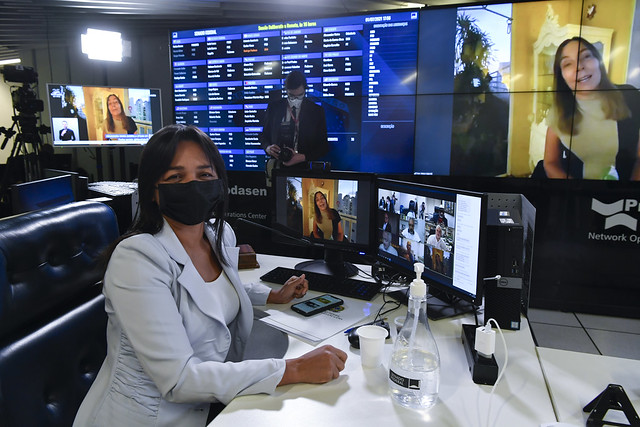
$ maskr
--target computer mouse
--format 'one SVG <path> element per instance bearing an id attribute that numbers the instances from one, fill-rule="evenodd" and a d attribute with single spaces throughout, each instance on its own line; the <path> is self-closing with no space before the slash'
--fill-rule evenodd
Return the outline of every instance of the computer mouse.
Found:
<path id="1" fill-rule="evenodd" d="M 348 339 L 352 347 L 359 349 L 360 347 L 359 337 L 357 331 L 357 327 L 353 327 L 348 334 Z M 379 321 L 373 324 L 381 326 L 387 330 L 387 335 L 386 339 L 390 337 L 390 329 L 389 324 L 385 321 Z"/>
<path id="2" fill-rule="evenodd" d="M 349 340 L 351 346 L 357 349 L 361 348 L 360 347 L 359 338 L 357 331 L 357 328 L 353 328 L 348 334 L 348 342 Z"/>

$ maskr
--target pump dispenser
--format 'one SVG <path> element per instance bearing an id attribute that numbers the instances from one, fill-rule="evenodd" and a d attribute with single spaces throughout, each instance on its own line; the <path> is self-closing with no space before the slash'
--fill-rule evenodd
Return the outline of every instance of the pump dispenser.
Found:
<path id="1" fill-rule="evenodd" d="M 407 316 L 395 342 L 390 364 L 389 381 L 390 394 L 395 402 L 406 407 L 418 409 L 428 409 L 436 403 L 439 390 L 440 374 L 440 362 L 438 349 L 434 338 L 427 321 L 426 284 L 421 277 L 425 266 L 421 263 L 415 263 L 414 268 L 416 275 L 410 286 Z"/>

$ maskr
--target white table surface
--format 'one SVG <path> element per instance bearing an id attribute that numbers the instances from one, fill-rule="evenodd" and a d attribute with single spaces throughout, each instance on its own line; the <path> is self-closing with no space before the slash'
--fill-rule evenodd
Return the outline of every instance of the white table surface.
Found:
<path id="1" fill-rule="evenodd" d="M 542 368 L 549 385 L 549 390 L 559 421 L 584 426 L 589 415 L 581 410 L 610 384 L 618 384 L 622 386 L 637 412 L 640 413 L 640 360 L 627 359 L 539 347 L 538 352 Z"/>
<path id="2" fill-rule="evenodd" d="M 208 427 L 233 426 L 333 426 L 413 426 L 417 425 L 486 427 L 487 409 L 491 387 L 473 383 L 460 337 L 462 323 L 473 323 L 472 316 L 459 316 L 455 318 L 429 322 L 439 348 L 441 363 L 441 383 L 438 403 L 428 412 L 411 410 L 392 404 L 387 387 L 388 359 L 393 346 L 388 339 L 385 348 L 386 357 L 383 365 L 375 369 L 362 369 L 360 362 L 359 351 L 350 347 L 346 337 L 341 332 L 321 344 L 330 344 L 347 352 L 349 358 L 339 378 L 323 385 L 298 384 L 278 387 L 273 395 L 242 396 L 233 400 Z M 521 331 L 504 331 L 509 351 L 509 366 L 493 397 L 490 426 L 535 426 L 556 420 L 527 321 L 523 319 Z M 293 258 L 258 255 L 260 269 L 240 271 L 244 282 L 259 281 L 259 276 L 277 266 L 291 267 L 301 260 Z M 285 358 L 297 357 L 316 347 L 289 336 L 289 346 Z M 502 343 L 499 336 L 496 341 L 496 357 L 501 367 L 504 360 Z M 406 307 L 402 306 L 397 312 L 389 314 L 390 318 L 406 314 Z"/>

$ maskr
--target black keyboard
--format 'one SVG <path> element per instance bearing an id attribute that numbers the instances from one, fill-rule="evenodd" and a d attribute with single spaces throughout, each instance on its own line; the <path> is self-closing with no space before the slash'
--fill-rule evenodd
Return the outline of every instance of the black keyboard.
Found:
<path id="1" fill-rule="evenodd" d="M 355 279 L 346 278 L 340 279 L 330 275 L 281 267 L 278 267 L 261 276 L 261 280 L 272 283 L 283 284 L 292 276 L 299 276 L 304 273 L 309 283 L 309 288 L 314 291 L 339 295 L 369 301 L 380 291 L 382 284 Z"/>

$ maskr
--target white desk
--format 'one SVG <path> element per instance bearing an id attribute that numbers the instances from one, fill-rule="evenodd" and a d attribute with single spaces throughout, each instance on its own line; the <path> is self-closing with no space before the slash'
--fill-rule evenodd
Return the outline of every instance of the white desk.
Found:
<path id="1" fill-rule="evenodd" d="M 636 412 L 640 412 L 640 360 L 626 359 L 539 347 L 538 352 L 542 368 L 549 385 L 549 390 L 559 421 L 584 426 L 589 415 L 581 410 L 610 384 L 618 384 L 622 386 L 634 406 Z"/>
<path id="2" fill-rule="evenodd" d="M 277 388 L 274 395 L 262 395 L 244 396 L 234 399 L 209 426 L 213 427 L 228 426 L 324 426 L 410 426 L 421 425 L 485 427 L 490 386 L 478 386 L 472 381 L 460 336 L 462 323 L 473 323 L 472 316 L 429 322 L 439 348 L 441 360 L 441 385 L 438 403 L 428 412 L 408 410 L 392 403 L 387 391 L 388 358 L 393 346 L 388 342 L 385 346 L 387 357 L 382 368 L 362 370 L 358 350 L 351 348 L 345 336 L 340 333 L 323 342 L 345 350 L 350 356 L 339 378 L 323 385 L 294 384 Z M 552 422 L 556 420 L 526 319 L 522 319 L 522 330 L 505 332 L 509 353 L 509 366 L 493 397 L 491 426 L 538 426 L 543 422 Z M 240 271 L 244 282 L 257 281 L 261 274 L 277 266 L 294 266 L 300 259 L 259 255 L 260 269 Z M 289 346 L 285 358 L 297 357 L 315 347 L 289 336 Z M 501 366 L 504 357 L 500 338 L 498 338 L 496 356 Z M 406 307 L 402 306 L 397 313 L 390 313 L 390 318 L 405 314 Z"/>

